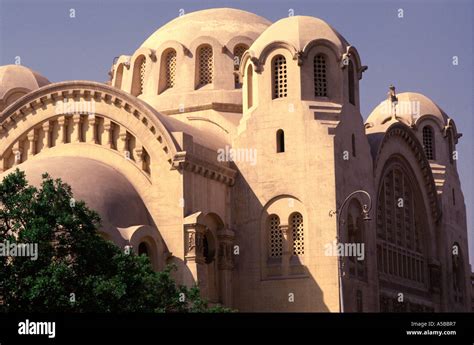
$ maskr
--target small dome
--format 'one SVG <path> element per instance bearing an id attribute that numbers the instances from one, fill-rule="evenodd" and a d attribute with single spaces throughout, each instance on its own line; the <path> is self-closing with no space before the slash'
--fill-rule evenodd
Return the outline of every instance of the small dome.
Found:
<path id="1" fill-rule="evenodd" d="M 253 43 L 250 49 L 257 57 L 261 54 L 265 47 L 269 44 L 276 41 L 283 41 L 290 44 L 298 51 L 303 51 L 307 44 L 317 39 L 326 39 L 334 43 L 340 52 L 345 52 L 346 48 L 349 44 L 337 31 L 324 21 L 315 17 L 305 16 L 293 16 L 281 19 L 273 24 L 261 34 L 259 38 Z"/>
<path id="2" fill-rule="evenodd" d="M 236 36 L 242 35 L 254 39 L 272 23 L 264 18 L 249 12 L 230 8 L 220 8 L 218 9 L 211 9 L 193 12 L 179 17 L 171 21 L 152 34 L 141 46 L 147 48 L 156 49 L 163 43 L 170 40 L 175 40 L 186 46 L 199 37 L 204 36 L 209 36 L 216 39 L 224 45 Z"/>
<path id="3" fill-rule="evenodd" d="M 0 111 L 1 111 L 16 100 L 26 94 L 45 85 L 50 84 L 50 81 L 37 72 L 34 71 L 26 67 L 19 65 L 7 65 L 5 66 L 0 66 Z"/>
<path id="4" fill-rule="evenodd" d="M 394 120 L 393 117 L 391 103 L 388 99 L 380 103 L 372 112 L 369 116 L 366 122 L 366 127 L 375 129 L 386 128 L 396 121 L 400 121 L 406 125 L 410 126 L 417 123 L 424 116 L 433 116 L 441 127 L 445 126 L 447 123 L 449 118 L 443 110 L 429 98 L 422 94 L 411 92 L 405 92 L 403 93 L 397 94 L 398 102 L 395 111 L 396 118 Z"/>
<path id="5" fill-rule="evenodd" d="M 31 159 L 21 164 L 17 167 L 26 173 L 27 180 L 31 185 L 39 186 L 42 180 L 42 174 L 46 172 L 54 179 L 59 178 L 64 182 L 70 185 L 76 200 L 83 200 L 89 208 L 99 213 L 102 221 L 102 229 L 106 231 L 112 231 L 118 227 L 124 228 L 136 225 L 152 225 L 151 219 L 145 205 L 136 190 L 124 176 L 111 167 L 92 159 L 77 157 L 54 157 L 42 159 Z M 1 178 L 14 170 L 2 173 Z"/>

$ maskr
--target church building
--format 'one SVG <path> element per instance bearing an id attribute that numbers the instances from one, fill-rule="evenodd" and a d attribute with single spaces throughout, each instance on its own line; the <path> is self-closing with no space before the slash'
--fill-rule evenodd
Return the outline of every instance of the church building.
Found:
<path id="1" fill-rule="evenodd" d="M 83 200 L 102 217 L 101 235 L 121 247 L 131 246 L 136 253 L 148 255 L 155 270 L 161 270 L 168 264 L 176 264 L 175 280 L 184 285 L 198 284 L 205 299 L 244 312 L 301 312 L 470 311 L 472 296 L 465 203 L 457 169 L 457 144 L 461 136 L 453 119 L 432 100 L 419 92 L 399 92 L 392 86 L 380 92 L 380 102 L 368 117 L 361 115 L 359 82 L 367 69 L 356 48 L 324 20 L 307 16 L 292 16 L 273 22 L 247 11 L 225 8 L 193 12 L 174 19 L 149 36 L 137 50 L 115 58 L 106 83 L 78 80 L 53 83 L 37 72 L 20 65 L 0 66 L 0 172 L 3 177 L 18 168 L 26 172 L 28 182 L 38 185 L 44 172 L 71 185 L 76 200 Z"/>

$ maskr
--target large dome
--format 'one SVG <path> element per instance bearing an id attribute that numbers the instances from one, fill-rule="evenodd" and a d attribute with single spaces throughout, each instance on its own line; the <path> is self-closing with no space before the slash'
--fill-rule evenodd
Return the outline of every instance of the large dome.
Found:
<path id="1" fill-rule="evenodd" d="M 26 173 L 27 180 L 31 185 L 39 186 L 42 180 L 42 174 L 46 172 L 54 179 L 59 178 L 64 182 L 71 185 L 75 200 L 84 200 L 89 208 L 98 212 L 102 220 L 102 229 L 108 233 L 118 227 L 123 228 L 136 225 L 152 225 L 150 216 L 142 200 L 130 182 L 120 173 L 111 167 L 92 159 L 77 157 L 52 157 L 52 158 L 28 160 L 17 167 Z M 4 172 L 1 176 L 6 176 Z"/>
<path id="2" fill-rule="evenodd" d="M 24 95 L 45 85 L 50 84 L 50 81 L 40 74 L 26 67 L 19 65 L 8 65 L 4 66 L 0 66 L 0 111 L 1 111 L 16 100 Z"/>
<path id="3" fill-rule="evenodd" d="M 179 17 L 171 21 L 153 33 L 141 46 L 145 48 L 156 49 L 163 43 L 167 41 L 173 40 L 177 41 L 186 46 L 193 41 L 196 37 L 209 36 L 216 39 L 224 45 L 236 36 L 247 36 L 254 39 L 272 23 L 264 18 L 249 12 L 230 8 L 218 8 L 192 12 Z"/>
<path id="4" fill-rule="evenodd" d="M 266 30 L 261 35 L 252 45 L 250 49 L 255 56 L 259 56 L 267 45 L 275 41 L 281 41 L 289 43 L 298 51 L 303 51 L 307 44 L 317 39 L 325 39 L 335 44 L 340 52 L 345 52 L 347 46 L 349 45 L 345 39 L 333 28 L 329 24 L 322 20 L 314 17 L 304 16 L 293 16 L 281 19 L 273 24 Z"/>

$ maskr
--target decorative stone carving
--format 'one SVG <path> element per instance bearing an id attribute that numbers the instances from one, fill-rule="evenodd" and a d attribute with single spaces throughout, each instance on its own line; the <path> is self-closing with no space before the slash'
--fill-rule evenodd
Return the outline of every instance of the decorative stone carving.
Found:
<path id="1" fill-rule="evenodd" d="M 197 263 L 205 264 L 204 249 L 204 237 L 206 229 L 204 225 L 196 223 L 191 224 L 185 224 L 184 228 L 185 232 L 185 257 L 187 261 L 194 261 Z"/>

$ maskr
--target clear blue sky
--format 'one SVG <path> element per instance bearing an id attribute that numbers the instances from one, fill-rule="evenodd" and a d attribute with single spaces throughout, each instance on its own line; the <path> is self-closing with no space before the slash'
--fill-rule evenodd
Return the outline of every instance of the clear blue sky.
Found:
<path id="1" fill-rule="evenodd" d="M 288 15 L 289 10 L 293 9 L 295 14 L 315 16 L 325 20 L 334 27 L 353 45 L 357 47 L 364 64 L 369 66 L 361 82 L 361 110 L 365 119 L 372 109 L 385 98 L 388 86 L 393 83 L 399 91 L 417 91 L 431 98 L 455 120 L 459 131 L 463 133 L 458 149 L 460 156 L 458 164 L 468 215 L 468 231 L 470 235 L 470 259 L 474 263 L 474 185 L 473 180 L 474 156 L 472 152 L 474 145 L 473 96 L 473 0 L 394 1 L 390 0 L 359 1 L 347 0 L 321 1 L 317 0 L 295 1 L 264 0 L 260 1 L 204 1 L 94 0 L 71 1 L 9 0 L 0 0 L 0 65 L 13 64 L 16 56 L 20 56 L 22 64 L 38 71 L 54 82 L 74 79 L 104 81 L 108 79 L 107 73 L 115 56 L 123 54 L 131 55 L 149 35 L 161 26 L 178 15 L 181 8 L 186 12 L 215 7 L 232 7 L 250 11 L 274 21 Z M 452 66 L 452 56 L 459 56 L 459 66 Z M 69 18 L 69 8 L 75 8 L 76 18 Z M 400 19 L 397 15 L 400 8 L 404 10 L 404 18 Z"/>

